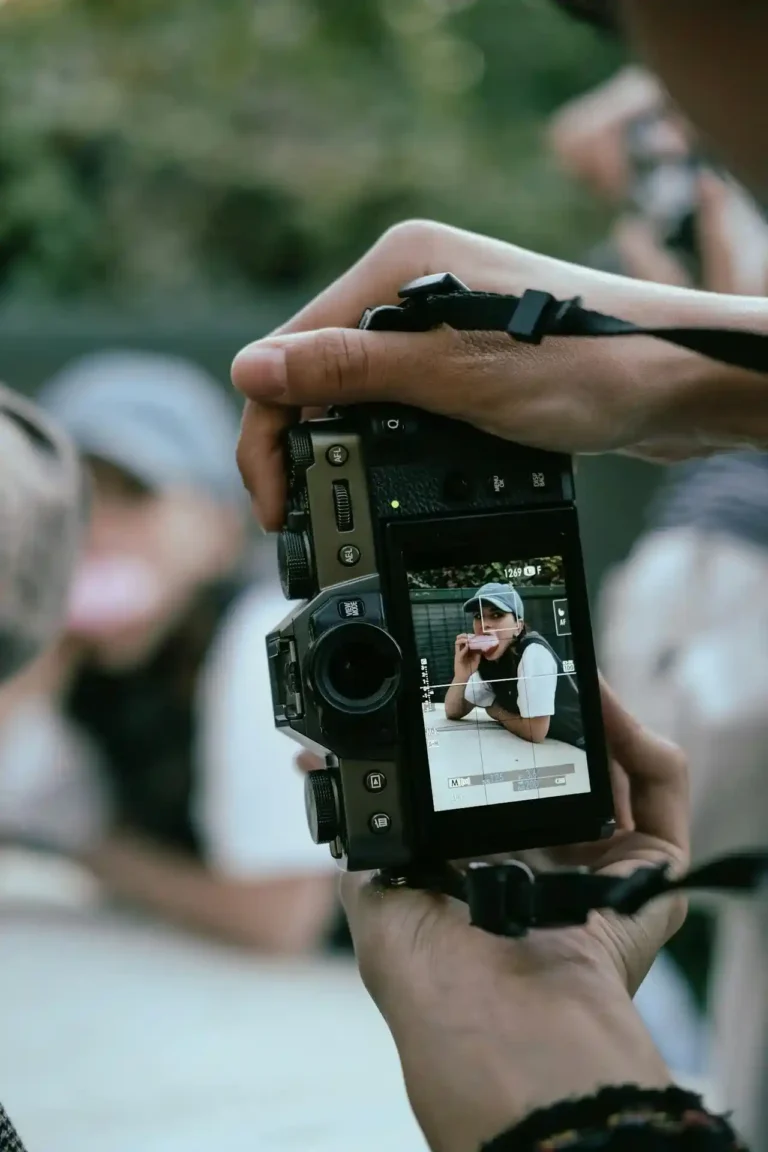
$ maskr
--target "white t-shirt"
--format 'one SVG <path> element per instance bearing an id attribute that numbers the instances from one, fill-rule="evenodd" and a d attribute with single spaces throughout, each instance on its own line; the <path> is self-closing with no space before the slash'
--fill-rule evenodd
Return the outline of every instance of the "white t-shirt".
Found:
<path id="1" fill-rule="evenodd" d="M 219 871 L 243 879 L 277 873 L 284 875 L 327 871 L 335 866 L 326 846 L 314 845 L 307 828 L 302 777 L 293 760 L 300 747 L 274 727 L 265 636 L 288 614 L 291 608 L 278 589 L 255 587 L 234 605 L 215 642 L 200 684 L 199 789 L 195 802 L 196 821 L 208 859 Z"/>
<path id="2" fill-rule="evenodd" d="M 326 847 L 313 844 L 306 825 L 301 774 L 293 762 L 298 746 L 274 728 L 265 636 L 291 609 L 277 589 L 257 587 L 242 595 L 227 615 L 208 655 L 198 684 L 197 737 L 194 751 L 196 788 L 191 810 L 207 859 L 220 873 L 238 879 L 319 873 L 335 867 Z M 0 729 L 0 830 L 38 837 L 73 851 L 86 849 L 108 832 L 112 815 L 97 752 L 88 739 L 44 700 L 31 700 Z"/>
<path id="3" fill-rule="evenodd" d="M 549 650 L 542 643 L 531 643 L 525 648 L 518 667 L 517 692 L 517 701 L 520 717 L 531 718 L 554 715 L 558 673 L 557 662 Z M 464 693 L 467 702 L 477 707 L 489 708 L 496 698 L 492 683 L 482 679 L 479 672 L 474 672 L 467 682 Z"/>

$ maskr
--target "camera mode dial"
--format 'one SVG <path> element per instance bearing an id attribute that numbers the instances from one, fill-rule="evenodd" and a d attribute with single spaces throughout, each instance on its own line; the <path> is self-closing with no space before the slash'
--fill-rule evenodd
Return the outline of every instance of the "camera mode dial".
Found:
<path id="1" fill-rule="evenodd" d="M 317 844 L 329 843 L 335 840 L 340 832 L 340 824 L 334 784 L 330 773 L 326 770 L 315 770 L 305 776 L 305 801 L 307 820 L 312 839 Z"/>
<path id="2" fill-rule="evenodd" d="M 288 430 L 286 438 L 286 448 L 288 483 L 290 491 L 295 494 L 298 487 L 303 484 L 306 471 L 314 462 L 314 453 L 311 435 L 308 429 L 302 425 L 296 425 Z"/>
<path id="3" fill-rule="evenodd" d="M 309 540 L 306 533 L 285 528 L 278 537 L 277 553 L 279 574 L 282 590 L 288 600 L 309 599 L 314 592 L 313 572 Z"/>

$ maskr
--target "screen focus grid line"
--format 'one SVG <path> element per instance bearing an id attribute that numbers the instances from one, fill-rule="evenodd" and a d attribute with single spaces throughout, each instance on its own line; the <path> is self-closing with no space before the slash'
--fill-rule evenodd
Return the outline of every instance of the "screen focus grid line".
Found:
<path id="1" fill-rule="evenodd" d="M 519 677 L 501 677 L 494 679 L 489 679 L 482 681 L 489 685 L 504 683 L 515 683 L 519 681 L 530 681 L 539 678 L 548 678 L 554 674 L 550 673 L 541 673 L 543 674 L 530 675 Z M 451 685 L 453 680 L 440 684 L 433 683 L 430 674 L 429 685 L 430 689 L 436 692 L 438 691 L 444 694 Z M 556 674 L 559 677 L 566 677 L 577 680 L 577 669 L 572 673 L 565 672 Z"/>

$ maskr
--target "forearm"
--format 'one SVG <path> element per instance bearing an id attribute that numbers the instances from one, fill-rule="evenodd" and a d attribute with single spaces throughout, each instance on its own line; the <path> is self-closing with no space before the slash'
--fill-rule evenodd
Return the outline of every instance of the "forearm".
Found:
<path id="1" fill-rule="evenodd" d="M 446 718 L 450 720 L 460 720 L 470 711 L 472 706 L 465 698 L 465 692 L 467 685 L 467 680 L 454 680 L 446 692 L 444 704 Z"/>
<path id="2" fill-rule="evenodd" d="M 768 446 L 768 377 L 762 374 L 734 368 L 652 338 L 635 337 L 593 340 L 592 378 L 582 380 L 587 389 L 596 375 L 610 376 L 637 397 L 637 441 L 661 437 L 697 438 L 703 448 L 764 447 Z M 727 328 L 768 334 L 768 298 L 716 294 L 612 275 L 517 250 L 514 288 L 505 288 L 518 292 L 530 287 L 550 291 L 562 298 L 580 294 L 586 306 L 645 326 Z M 576 358 L 578 338 L 563 338 L 557 363 L 560 371 L 569 371 L 570 358 Z M 583 385 L 575 362 L 572 369 L 575 388 Z"/>
<path id="3" fill-rule="evenodd" d="M 115 896 L 143 907 L 177 924 L 211 936 L 250 948 L 271 952 L 302 952 L 315 945 L 329 920 L 335 901 L 334 884 L 330 877 L 270 878 L 261 883 L 241 883 L 218 876 L 194 859 L 134 836 L 114 835 L 88 854 L 86 864 Z"/>
<path id="4" fill-rule="evenodd" d="M 488 716 L 502 725 L 509 732 L 529 742 L 536 743 L 540 742 L 546 737 L 548 726 L 548 719 L 543 717 L 528 718 L 508 712 L 498 704 L 494 704 L 486 709 Z"/>

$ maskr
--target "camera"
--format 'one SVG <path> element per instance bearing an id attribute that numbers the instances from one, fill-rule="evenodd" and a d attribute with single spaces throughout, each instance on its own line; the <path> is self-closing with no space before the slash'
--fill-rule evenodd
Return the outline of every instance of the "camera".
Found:
<path id="1" fill-rule="evenodd" d="M 570 458 L 514 445 L 452 420 L 407 407 L 367 404 L 292 426 L 286 440 L 288 499 L 286 523 L 277 545 L 282 591 L 297 604 L 266 640 L 276 725 L 303 746 L 325 756 L 325 768 L 308 774 L 304 785 L 310 834 L 349 870 L 384 869 L 398 875 L 411 868 L 502 851 L 599 839 L 613 832 L 614 819 Z"/>

